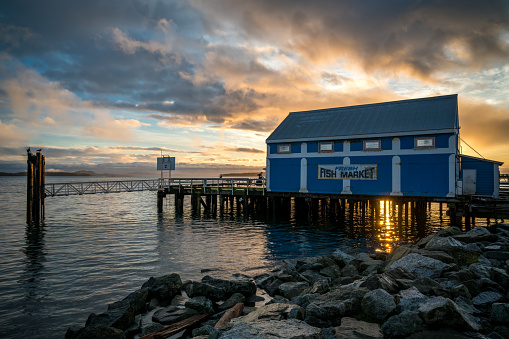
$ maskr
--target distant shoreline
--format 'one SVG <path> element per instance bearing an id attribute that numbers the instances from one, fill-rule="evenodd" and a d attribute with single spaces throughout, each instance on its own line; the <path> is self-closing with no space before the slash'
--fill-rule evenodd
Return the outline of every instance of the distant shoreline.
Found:
<path id="1" fill-rule="evenodd" d="M 46 172 L 45 175 L 48 176 L 62 176 L 66 177 L 71 176 L 75 176 L 106 177 L 124 177 L 124 175 L 112 174 L 98 174 L 92 171 L 78 171 L 74 172 Z M 12 173 L 4 172 L 0 172 L 0 176 L 25 176 L 28 174 L 25 172 L 18 172 Z"/>

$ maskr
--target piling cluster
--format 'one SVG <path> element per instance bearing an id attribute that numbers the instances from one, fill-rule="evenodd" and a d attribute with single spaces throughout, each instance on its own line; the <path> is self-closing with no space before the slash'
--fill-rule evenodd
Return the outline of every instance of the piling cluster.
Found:
<path id="1" fill-rule="evenodd" d="M 238 274 L 227 280 L 206 276 L 200 281 L 182 282 L 178 274 L 149 279 L 142 287 L 121 301 L 109 305 L 106 312 L 98 315 L 91 314 L 84 327 L 69 328 L 65 338 L 163 338 L 161 328 L 201 314 L 207 319 L 184 332 L 183 338 L 411 338 L 509 338 L 509 224 L 495 224 L 463 232 L 457 227 L 450 227 L 420 240 L 416 244 L 400 246 L 388 255 L 383 253 L 365 253 L 349 254 L 337 250 L 330 256 L 286 260 L 276 269 L 253 278 Z M 245 305 L 240 317 L 218 323 L 225 313 L 239 305 Z"/>

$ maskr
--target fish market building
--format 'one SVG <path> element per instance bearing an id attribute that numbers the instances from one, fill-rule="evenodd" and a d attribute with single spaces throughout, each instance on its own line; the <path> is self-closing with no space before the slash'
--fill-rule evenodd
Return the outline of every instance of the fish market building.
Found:
<path id="1" fill-rule="evenodd" d="M 500 162 L 460 155 L 459 140 L 458 95 L 433 97 L 290 113 L 267 139 L 267 158 L 266 162 L 267 191 L 278 193 L 305 193 L 350 195 L 452 198 L 462 195 L 475 195 L 498 198 Z"/>

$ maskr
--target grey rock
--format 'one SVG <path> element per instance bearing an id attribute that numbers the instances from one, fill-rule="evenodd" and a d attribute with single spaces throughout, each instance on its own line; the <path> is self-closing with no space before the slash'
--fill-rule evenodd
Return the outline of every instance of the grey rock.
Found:
<path id="1" fill-rule="evenodd" d="M 110 304 L 106 312 L 98 315 L 91 314 L 87 320 L 86 325 L 103 325 L 117 328 L 122 330 L 126 330 L 133 325 L 136 314 L 143 312 L 145 309 L 145 305 L 149 291 L 148 289 L 144 288 L 130 294 L 121 301 Z"/>
<path id="2" fill-rule="evenodd" d="M 329 266 L 328 266 L 320 270 L 319 273 L 324 276 L 333 279 L 340 277 L 341 273 L 340 267 L 334 264 Z"/>
<path id="3" fill-rule="evenodd" d="M 176 306 L 170 306 L 170 307 L 158 310 L 154 313 L 152 317 L 152 321 L 160 323 L 164 325 L 170 325 L 177 322 L 199 314 L 196 310 L 185 308 L 184 309 L 175 307 Z"/>
<path id="4" fill-rule="evenodd" d="M 374 319 L 380 320 L 385 319 L 396 307 L 395 301 L 393 296 L 386 291 L 382 289 L 377 289 L 367 293 L 363 298 L 361 303 L 363 312 Z"/>
<path id="5" fill-rule="evenodd" d="M 472 299 L 472 297 L 470 293 L 468 288 L 463 284 L 459 284 L 451 288 L 451 292 L 454 297 L 463 297 L 467 299 Z"/>
<path id="6" fill-rule="evenodd" d="M 304 293 L 309 290 L 310 287 L 308 283 L 304 282 L 286 282 L 288 283 L 284 283 L 279 286 L 279 293 L 284 297 L 288 299 L 298 296 Z"/>
<path id="7" fill-rule="evenodd" d="M 509 324 L 509 304 L 507 303 L 494 303 L 492 306 L 491 311 L 490 318 L 493 322 L 505 324 Z"/>
<path id="8" fill-rule="evenodd" d="M 397 315 L 391 317 L 383 324 L 381 328 L 385 336 L 392 337 L 406 337 L 410 335 L 427 329 L 427 327 L 425 323 L 419 315 L 418 311 L 405 311 Z"/>
<path id="9" fill-rule="evenodd" d="M 387 274 L 384 273 L 380 274 L 374 274 L 368 277 L 360 286 L 368 288 L 370 290 L 383 289 L 390 293 L 396 293 L 399 289 L 397 282 Z"/>
<path id="10" fill-rule="evenodd" d="M 125 339 L 126 337 L 122 330 L 104 325 L 91 325 L 86 327 L 77 335 L 76 339 Z"/>
<path id="11" fill-rule="evenodd" d="M 257 289 L 255 282 L 250 279 L 249 277 L 243 276 L 236 274 L 233 279 L 229 281 L 230 285 L 230 290 L 229 288 L 228 294 L 240 293 L 247 297 L 251 296 L 256 294 L 256 287 Z"/>
<path id="12" fill-rule="evenodd" d="M 422 247 L 426 246 L 430 241 L 436 238 L 453 236 L 462 234 L 463 233 L 460 228 L 459 228 L 455 226 L 451 226 L 451 227 L 446 228 L 439 231 L 433 234 L 422 239 L 417 242 L 417 246 Z"/>
<path id="13" fill-rule="evenodd" d="M 490 272 L 490 278 L 499 285 L 505 290 L 509 290 L 509 275 L 503 270 L 499 268 L 493 267 Z"/>
<path id="14" fill-rule="evenodd" d="M 350 312 L 353 306 L 359 302 L 354 302 L 353 299 L 345 300 L 339 300 L 331 299 L 325 300 L 318 298 L 306 307 L 305 318 L 305 322 L 313 326 L 322 327 L 339 326 L 341 322 L 341 318 L 347 315 L 352 315 L 358 312 Z"/>
<path id="15" fill-rule="evenodd" d="M 309 291 L 309 293 L 314 294 L 314 293 L 323 294 L 329 292 L 330 288 L 329 281 L 325 279 L 321 279 L 323 280 L 316 281 L 312 286 Z"/>
<path id="16" fill-rule="evenodd" d="M 462 243 L 454 238 L 450 237 L 435 237 L 424 247 L 429 250 L 434 250 L 443 251 L 449 254 L 454 257 L 457 261 L 459 265 L 468 265 L 473 263 L 478 262 L 479 256 L 481 255 L 480 251 L 474 250 L 466 246 Z"/>
<path id="17" fill-rule="evenodd" d="M 481 312 L 473 306 L 472 301 L 463 297 L 459 297 L 455 299 L 455 302 L 460 309 L 466 313 L 472 314 L 479 313 Z"/>
<path id="18" fill-rule="evenodd" d="M 81 331 L 85 328 L 79 325 L 71 325 L 67 330 L 65 334 L 65 339 L 75 339 L 79 333 Z"/>
<path id="19" fill-rule="evenodd" d="M 344 277 L 352 277 L 360 274 L 356 266 L 350 263 L 349 262 L 341 271 L 341 276 Z"/>
<path id="20" fill-rule="evenodd" d="M 310 270 L 303 271 L 301 274 L 301 276 L 305 278 L 308 283 L 313 284 L 316 282 L 326 279 L 331 279 L 325 277 L 319 273 L 313 270 L 309 269 Z"/>
<path id="21" fill-rule="evenodd" d="M 275 279 L 270 283 L 265 286 L 265 288 L 266 292 L 271 296 L 275 296 L 276 294 L 279 290 L 279 286 L 284 283 L 283 282 L 283 281 L 279 279 Z"/>
<path id="22" fill-rule="evenodd" d="M 503 297 L 500 293 L 489 291 L 485 291 L 487 292 L 482 292 L 472 299 L 472 302 L 474 306 L 479 307 L 486 307 L 493 303 L 494 303 L 502 299 Z"/>
<path id="23" fill-rule="evenodd" d="M 228 331 L 222 334 L 220 338 L 223 339 L 274 339 L 278 338 L 299 339 L 321 339 L 321 329 L 309 325 L 301 321 L 293 319 L 287 319 L 289 320 L 277 321 L 267 321 L 251 323 L 240 323 L 236 324 Z"/>
<path id="24" fill-rule="evenodd" d="M 396 308 L 397 312 L 410 311 L 418 311 L 419 305 L 429 298 L 423 294 L 414 287 L 406 290 L 401 290 L 397 297 L 398 303 Z"/>
<path id="25" fill-rule="evenodd" d="M 352 261 L 354 260 L 354 257 L 338 249 L 333 252 L 332 257 L 338 264 L 341 268 L 345 267 L 347 265 Z"/>
<path id="26" fill-rule="evenodd" d="M 472 272 L 476 277 L 481 278 L 490 278 L 490 275 L 491 267 L 486 265 L 483 265 L 479 263 L 474 263 L 470 265 L 469 266 L 468 270 Z"/>
<path id="27" fill-rule="evenodd" d="M 187 294 L 189 297 L 204 296 L 212 300 L 217 301 L 222 300 L 226 296 L 229 289 L 229 285 L 220 287 L 216 285 L 216 286 L 208 283 L 198 282 L 193 281 L 193 282 L 187 285 L 185 289 Z"/>
<path id="28" fill-rule="evenodd" d="M 193 338 L 200 336 L 206 336 L 207 339 L 210 335 L 215 336 L 219 337 L 220 335 L 220 331 L 212 326 L 210 325 L 204 325 L 204 326 L 197 328 L 192 331 L 192 334 Z"/>
<path id="29" fill-rule="evenodd" d="M 471 336 L 448 328 L 437 330 L 427 330 L 413 334 L 405 339 L 471 339 L 476 338 Z M 479 339 L 487 338 L 481 335 L 479 336 L 475 336 Z"/>
<path id="30" fill-rule="evenodd" d="M 313 293 L 315 294 L 307 294 L 302 296 L 298 296 L 291 299 L 291 302 L 296 304 L 304 308 L 305 308 L 318 297 L 321 295 L 317 293 Z"/>
<path id="31" fill-rule="evenodd" d="M 422 256 L 416 253 L 411 253 L 392 264 L 389 269 L 399 268 L 403 268 L 413 275 L 418 278 L 435 278 L 440 276 L 444 271 L 449 269 L 450 266 L 438 260 Z"/>
<path id="32" fill-rule="evenodd" d="M 144 325 L 142 325 L 141 329 L 140 336 L 143 336 L 157 331 L 165 327 L 165 326 L 161 324 L 156 322 L 154 322 Z"/>
<path id="33" fill-rule="evenodd" d="M 241 293 L 235 293 L 227 299 L 224 303 L 218 306 L 218 310 L 220 311 L 224 311 L 229 309 L 233 307 L 238 303 L 244 303 L 246 299 L 244 295 Z"/>
<path id="34" fill-rule="evenodd" d="M 149 298 L 156 298 L 160 301 L 170 301 L 174 296 L 178 294 L 182 286 L 182 282 L 180 276 L 176 273 L 171 274 L 156 278 L 152 277 L 146 282 L 142 285 L 142 289 L 148 288 L 149 292 Z"/>
<path id="35" fill-rule="evenodd" d="M 435 326 L 443 325 L 449 327 L 478 331 L 481 327 L 477 320 L 472 316 L 464 311 L 455 303 L 449 299 L 441 297 L 434 297 L 421 304 L 418 311 L 421 316 L 427 324 Z"/>
<path id="36" fill-rule="evenodd" d="M 298 305 L 292 304 L 276 303 L 264 305 L 254 311 L 243 317 L 239 317 L 237 321 L 244 322 L 266 321 L 271 320 L 282 320 L 294 317 L 298 318 L 303 319 L 304 315 L 304 309 Z"/>
<path id="37" fill-rule="evenodd" d="M 370 323 L 362 321 L 357 320 L 353 318 L 347 317 L 341 318 L 341 325 L 334 328 L 335 332 L 335 339 L 378 339 L 383 338 L 383 335 L 379 325 L 375 323 Z"/>
<path id="38" fill-rule="evenodd" d="M 194 297 L 190 299 L 185 303 L 185 307 L 191 309 L 195 310 L 202 314 L 209 313 L 214 313 L 214 307 L 212 301 L 208 299 L 204 296 L 197 296 L 199 297 Z"/>

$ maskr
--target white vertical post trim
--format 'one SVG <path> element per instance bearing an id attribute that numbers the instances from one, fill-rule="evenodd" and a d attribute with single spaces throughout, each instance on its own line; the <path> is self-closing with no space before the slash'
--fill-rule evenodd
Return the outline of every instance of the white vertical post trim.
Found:
<path id="1" fill-rule="evenodd" d="M 343 153 L 349 153 L 350 151 L 350 142 L 347 140 L 346 139 L 343 143 Z"/>
<path id="2" fill-rule="evenodd" d="M 497 164 L 493 164 L 494 172 L 494 187 L 493 198 L 499 198 L 499 192 L 500 180 L 499 165 Z"/>
<path id="3" fill-rule="evenodd" d="M 456 155 L 452 153 L 449 157 L 449 193 L 445 196 L 448 197 L 455 197 L 456 187 L 456 172 L 457 164 Z"/>
<path id="4" fill-rule="evenodd" d="M 266 161 L 266 191 L 269 192 L 270 192 L 270 160 L 267 156 Z M 269 147 L 267 147 L 267 154 L 269 151 Z"/>
<path id="5" fill-rule="evenodd" d="M 300 188 L 299 192 L 306 193 L 308 192 L 307 187 L 307 159 L 302 157 L 301 162 L 300 181 Z"/>
<path id="6" fill-rule="evenodd" d="M 301 146 L 301 153 L 305 155 L 306 153 L 307 155 L 307 143 L 302 143 Z"/>
<path id="7" fill-rule="evenodd" d="M 343 189 L 341 193 L 344 194 L 352 194 L 350 187 L 350 179 L 344 179 L 343 182 Z M 349 157 L 345 157 L 343 160 L 343 165 L 349 165 L 350 163 L 350 159 Z M 349 148 L 349 142 L 348 144 L 348 150 Z"/>
<path id="8" fill-rule="evenodd" d="M 392 191 L 390 195 L 395 196 L 401 196 L 403 195 L 401 191 L 401 160 L 399 156 L 393 156 L 392 161 Z M 394 146 L 394 141 L 393 144 Z"/>

